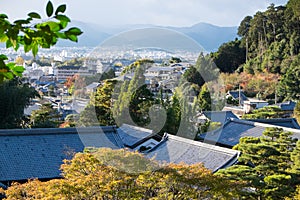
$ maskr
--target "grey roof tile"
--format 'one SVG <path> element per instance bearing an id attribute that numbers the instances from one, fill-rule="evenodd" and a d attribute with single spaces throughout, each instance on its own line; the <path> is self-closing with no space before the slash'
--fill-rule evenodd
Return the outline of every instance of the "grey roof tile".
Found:
<path id="1" fill-rule="evenodd" d="M 277 105 L 284 111 L 293 111 L 296 105 L 296 102 L 290 101 L 286 101 L 288 102 L 284 102 Z"/>
<path id="2" fill-rule="evenodd" d="M 70 129 L 44 129 L 12 130 L 0 130 L 0 181 L 21 180 L 25 180 L 31 178 L 56 178 L 60 176 L 60 166 L 63 162 L 63 159 L 70 159 L 75 152 L 82 152 L 84 148 L 88 146 L 99 147 L 119 148 L 118 144 L 114 138 L 113 134 L 115 134 L 112 129 L 107 129 L 100 131 L 96 128 L 81 128 L 80 130 L 72 128 Z"/>
<path id="3" fill-rule="evenodd" d="M 216 144 L 217 143 L 224 146 L 231 147 L 239 143 L 239 139 L 247 136 L 258 137 L 262 136 L 263 131 L 268 127 L 274 127 L 281 128 L 285 131 L 291 132 L 293 133 L 293 137 L 296 138 L 300 139 L 300 130 L 281 126 L 263 123 L 238 119 L 233 119 L 233 118 L 229 120 L 231 121 L 226 122 L 223 127 L 214 131 L 202 134 L 198 137 L 202 140 Z"/>
<path id="4" fill-rule="evenodd" d="M 204 111 L 203 114 L 209 119 L 214 122 L 219 122 L 223 124 L 227 121 L 231 119 L 229 118 L 237 118 L 235 119 L 239 118 L 231 112 L 233 111 Z"/>
<path id="5" fill-rule="evenodd" d="M 238 99 L 239 97 L 239 95 L 241 95 L 241 99 L 244 101 L 248 100 L 248 99 L 245 94 L 241 91 L 242 92 L 236 91 L 230 91 L 228 92 L 233 98 Z"/>
<path id="6" fill-rule="evenodd" d="M 152 130 L 147 129 L 130 125 L 126 124 L 123 124 L 122 126 L 117 129 L 117 131 L 123 143 L 128 146 L 132 146 L 143 139 L 151 135 L 152 134 Z"/>
<path id="7" fill-rule="evenodd" d="M 290 128 L 296 129 L 300 129 L 300 127 L 296 119 L 294 118 L 279 118 L 275 119 L 247 119 L 250 121 L 258 122 L 268 124 L 279 126 Z"/>
<path id="8" fill-rule="evenodd" d="M 146 154 L 150 158 L 154 158 L 159 161 L 164 161 L 170 163 L 178 163 L 183 162 L 187 164 L 203 163 L 205 167 L 214 171 L 227 166 L 231 162 L 235 162 L 239 154 L 239 151 L 234 150 L 200 142 L 191 140 L 184 138 L 172 135 L 168 135 L 168 139 L 160 144 L 158 147 Z"/>

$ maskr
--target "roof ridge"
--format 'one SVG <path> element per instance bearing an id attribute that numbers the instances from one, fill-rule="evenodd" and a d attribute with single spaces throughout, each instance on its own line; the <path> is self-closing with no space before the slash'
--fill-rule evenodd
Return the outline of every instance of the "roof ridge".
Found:
<path id="1" fill-rule="evenodd" d="M 154 132 L 150 129 L 144 128 L 145 127 L 140 127 L 128 124 L 126 124 L 124 123 L 123 125 L 119 127 L 122 131 L 122 126 L 126 126 L 125 127 L 127 126 L 134 129 L 139 131 L 143 131 L 151 133 Z"/>
<path id="2" fill-rule="evenodd" d="M 114 132 L 114 128 L 111 126 L 94 126 L 92 127 L 79 127 L 73 128 L 75 127 L 69 128 L 42 128 L 22 129 L 0 129 L 0 136 L 19 136 L 26 135 L 24 136 L 35 135 L 46 135 L 65 134 L 79 134 L 80 131 L 80 134 L 91 133 L 99 133 L 99 127 L 102 131 L 102 133 Z"/>
<path id="3" fill-rule="evenodd" d="M 113 136 L 116 142 L 120 148 L 124 148 L 124 145 L 122 141 L 120 136 L 115 127 L 113 127 L 114 131 L 114 132 Z"/>
<path id="4" fill-rule="evenodd" d="M 271 127 L 276 128 L 281 128 L 285 131 L 293 132 L 294 133 L 299 133 L 300 135 L 300 130 L 298 129 L 291 128 L 275 125 L 267 124 L 259 122 L 255 122 L 241 119 L 237 119 L 231 118 L 230 121 L 244 124 L 255 126 L 263 127 L 268 128 L 268 127 L 273 128 Z"/>
<path id="5" fill-rule="evenodd" d="M 238 153 L 239 151 L 223 147 L 222 147 L 215 145 L 211 144 L 198 141 L 192 140 L 178 136 L 174 135 L 168 134 L 169 140 L 170 138 L 181 142 L 185 142 L 195 146 L 203 147 L 216 150 L 216 151 L 226 152 L 224 151 L 225 149 L 227 154 L 228 153 Z"/>

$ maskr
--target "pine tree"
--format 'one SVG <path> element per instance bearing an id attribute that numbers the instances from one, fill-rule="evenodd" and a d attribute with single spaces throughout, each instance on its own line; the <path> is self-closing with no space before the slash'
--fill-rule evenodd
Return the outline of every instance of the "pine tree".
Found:
<path id="1" fill-rule="evenodd" d="M 210 93 L 208 89 L 207 84 L 206 84 L 201 87 L 201 90 L 198 97 L 199 107 L 200 110 L 203 111 L 210 111 L 211 109 L 211 105 L 212 103 Z"/>
<path id="2" fill-rule="evenodd" d="M 241 195 L 249 199 L 250 197 L 256 199 L 284 199 L 284 198 L 292 195 L 296 187 L 296 178 L 290 171 L 292 160 L 290 154 L 295 145 L 295 141 L 290 137 L 291 133 L 282 131 L 282 129 L 272 128 L 266 128 L 262 137 L 258 138 L 250 137 L 245 137 L 240 139 L 240 143 L 234 148 L 242 152 L 239 158 L 239 163 L 224 170 L 220 170 L 218 174 L 226 176 L 230 179 L 244 181 L 246 182 L 246 188 L 242 191 Z"/>
<path id="3" fill-rule="evenodd" d="M 61 121 L 61 116 L 56 109 L 55 110 L 51 104 L 52 103 L 45 103 L 37 110 L 33 111 L 30 117 L 30 123 L 32 128 L 54 128 L 58 127 L 58 126 Z"/>
<path id="4" fill-rule="evenodd" d="M 97 88 L 97 91 L 91 94 L 91 99 L 89 103 L 83 111 L 81 112 L 80 117 L 79 125 L 82 126 L 103 125 L 101 126 L 114 125 L 115 123 L 111 109 L 113 100 L 113 95 L 115 87 L 117 81 L 113 80 L 107 80 L 103 82 L 101 86 Z"/>

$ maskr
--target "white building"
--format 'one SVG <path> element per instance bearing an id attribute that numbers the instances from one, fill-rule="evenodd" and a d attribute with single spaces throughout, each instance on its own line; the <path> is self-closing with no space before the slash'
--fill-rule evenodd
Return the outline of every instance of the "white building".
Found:
<path id="1" fill-rule="evenodd" d="M 250 113 L 252 110 L 257 109 L 264 108 L 262 107 L 268 106 L 268 102 L 263 100 L 255 99 L 250 99 L 250 97 L 248 101 L 244 101 L 244 105 L 243 108 L 245 113 Z"/>

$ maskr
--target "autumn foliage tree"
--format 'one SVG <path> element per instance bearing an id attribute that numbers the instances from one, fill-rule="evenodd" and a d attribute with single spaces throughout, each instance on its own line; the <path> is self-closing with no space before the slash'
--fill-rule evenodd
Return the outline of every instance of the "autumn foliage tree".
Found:
<path id="1" fill-rule="evenodd" d="M 224 180 L 219 177 L 214 175 L 201 164 L 185 165 L 187 164 L 172 164 L 160 165 L 152 160 L 147 159 L 143 155 L 136 152 L 131 152 L 127 150 L 93 149 L 85 153 L 77 153 L 72 160 L 65 160 L 65 162 L 61 167 L 63 178 L 42 182 L 38 180 L 32 180 L 24 184 L 15 183 L 5 191 L 6 199 L 68 199 L 113 199 L 117 200 L 132 199 L 230 199 L 237 198 L 237 191 L 240 185 L 237 182 Z"/>

